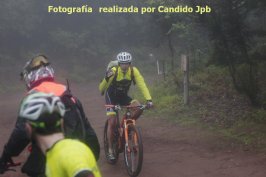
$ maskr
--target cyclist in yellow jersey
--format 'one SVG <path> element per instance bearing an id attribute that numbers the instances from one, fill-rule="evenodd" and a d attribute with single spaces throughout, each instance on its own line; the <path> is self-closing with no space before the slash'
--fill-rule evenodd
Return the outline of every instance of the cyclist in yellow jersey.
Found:
<path id="1" fill-rule="evenodd" d="M 128 92 L 133 81 L 141 91 L 144 97 L 147 101 L 147 107 L 153 107 L 152 99 L 143 77 L 139 71 L 136 67 L 131 66 L 132 58 L 131 54 L 127 52 L 122 52 L 117 55 L 118 66 L 113 67 L 108 70 L 105 77 L 101 82 L 99 86 L 99 89 L 103 96 L 105 92 L 105 98 L 106 104 L 118 105 L 128 105 L 137 106 L 141 104 L 137 100 L 133 100 L 132 98 L 128 96 Z M 108 126 L 108 133 L 107 133 L 109 144 L 113 141 L 113 131 L 116 124 L 115 120 L 116 112 L 111 108 L 107 108 Z M 133 112 L 132 117 L 137 118 L 142 114 L 142 110 L 136 108 Z M 111 146 L 110 146 L 109 153 L 109 160 L 115 160 Z"/>
<path id="2" fill-rule="evenodd" d="M 95 158 L 92 152 L 88 146 L 77 140 L 68 139 L 64 139 L 64 134 L 63 136 L 62 129 L 63 117 L 65 113 L 65 108 L 59 97 L 47 93 L 35 92 L 35 93 L 28 95 L 23 101 L 20 109 L 19 116 L 26 121 L 26 128 L 28 135 L 32 140 L 32 141 L 36 141 L 38 145 L 41 150 L 46 156 L 46 168 L 45 172 L 47 177 L 101 177 Z"/>
<path id="3" fill-rule="evenodd" d="M 85 145 L 76 140 L 67 139 L 63 139 L 56 143 L 51 148 L 46 151 L 46 156 L 47 160 L 46 165 L 46 174 L 47 176 L 58 177 L 78 177 L 82 176 L 80 172 L 85 171 L 82 173 L 88 172 L 92 172 L 94 177 L 100 177 L 100 173 L 97 167 L 96 161 L 91 159 L 95 159 L 90 149 Z"/>
<path id="4" fill-rule="evenodd" d="M 53 67 L 45 55 L 36 55 L 26 63 L 21 73 L 21 78 L 25 83 L 27 90 L 26 96 L 27 95 L 35 92 L 52 93 L 57 96 L 59 96 L 65 105 L 67 110 L 64 116 L 64 133 L 66 137 L 78 139 L 88 145 L 94 154 L 97 161 L 99 157 L 100 151 L 100 147 L 97 136 L 89 119 L 85 113 L 81 101 L 70 91 L 69 87 L 59 83 L 55 79 L 55 75 Z M 30 139 L 26 136 L 25 121 L 18 116 L 14 127 L 6 143 L 1 143 L 2 148 L 2 152 L 0 155 L 0 175 L 7 172 L 9 164 L 12 162 L 12 158 L 17 156 L 22 153 L 26 146 L 30 143 Z M 44 176 L 45 170 L 45 157 L 37 146 L 35 142 L 32 142 L 31 147 L 31 151 L 21 168 L 21 172 L 31 177 Z"/>

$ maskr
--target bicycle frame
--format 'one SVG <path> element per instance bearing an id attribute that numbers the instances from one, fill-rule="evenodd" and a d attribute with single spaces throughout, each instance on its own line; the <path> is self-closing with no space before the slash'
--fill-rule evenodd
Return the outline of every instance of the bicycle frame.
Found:
<path id="1" fill-rule="evenodd" d="M 132 125 L 136 126 L 136 120 L 133 118 L 131 118 L 131 114 L 130 109 L 134 108 L 138 108 L 142 109 L 142 110 L 146 108 L 146 105 L 132 106 L 128 106 L 112 105 L 106 105 L 106 107 L 113 107 L 117 114 L 116 118 L 117 126 L 118 129 L 122 128 L 123 129 L 123 133 L 125 133 L 125 142 L 128 147 L 128 129 L 129 125 L 134 124 Z M 121 108 L 125 108 L 126 110 L 125 114 L 124 114 L 122 119 L 120 123 L 119 120 L 119 110 L 123 109 Z M 122 134 L 119 133 L 119 134 L 122 139 Z"/>
<path id="2" fill-rule="evenodd" d="M 135 108 L 137 107 L 141 109 L 145 109 L 147 105 L 133 106 L 128 106 L 110 105 L 106 105 L 106 107 L 112 108 L 117 112 L 116 121 L 116 127 L 114 133 L 115 137 L 112 146 L 115 147 L 114 153 L 117 158 L 113 161 L 107 160 L 110 164 L 114 164 L 116 163 L 118 158 L 118 154 L 124 151 L 124 158 L 126 166 L 127 171 L 130 177 L 131 176 L 137 176 L 140 172 L 142 167 L 143 155 L 143 147 L 142 143 L 140 130 L 137 128 L 135 119 L 131 117 L 131 108 Z M 125 114 L 124 113 L 122 119 L 120 122 L 119 117 L 119 112 L 122 108 L 126 109 Z M 107 129 L 106 126 L 108 125 L 108 121 L 106 121 L 105 129 Z M 105 146 L 107 140 L 104 137 Z M 106 131 L 103 135 L 107 136 Z M 108 144 L 107 147 L 109 146 Z"/>
<path id="3" fill-rule="evenodd" d="M 128 151 L 130 151 L 128 144 L 128 129 L 129 125 L 133 124 L 135 127 L 136 123 L 136 120 L 132 119 L 130 116 L 130 111 L 128 107 L 127 110 L 123 117 L 123 119 L 121 120 L 123 124 L 123 131 L 125 135 L 125 145 Z M 135 138 L 134 136 L 134 141 L 136 142 Z"/>

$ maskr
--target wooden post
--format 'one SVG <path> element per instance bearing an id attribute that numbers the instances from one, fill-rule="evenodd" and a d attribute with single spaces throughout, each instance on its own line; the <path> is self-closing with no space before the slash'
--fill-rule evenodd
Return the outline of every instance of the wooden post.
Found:
<path id="1" fill-rule="evenodd" d="M 160 71 L 159 61 L 158 59 L 156 63 L 157 65 L 157 74 L 160 75 L 161 74 Z"/>
<path id="2" fill-rule="evenodd" d="M 165 60 L 163 60 L 162 67 L 162 71 L 164 80 L 166 80 L 165 66 Z"/>
<path id="3" fill-rule="evenodd" d="M 184 73 L 183 81 L 184 89 L 184 104 L 187 105 L 189 104 L 189 60 L 187 56 L 185 55 L 181 55 L 181 69 Z"/>

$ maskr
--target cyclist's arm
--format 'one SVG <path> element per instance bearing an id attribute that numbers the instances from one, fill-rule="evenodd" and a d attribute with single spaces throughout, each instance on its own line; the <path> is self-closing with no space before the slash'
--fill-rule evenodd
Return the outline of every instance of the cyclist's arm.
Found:
<path id="1" fill-rule="evenodd" d="M 135 80 L 137 85 L 141 91 L 146 100 L 150 100 L 152 99 L 149 91 L 147 87 L 143 77 L 140 73 L 138 69 L 135 67 L 133 67 Z"/>
<path id="2" fill-rule="evenodd" d="M 114 66 L 113 68 L 108 71 L 107 72 L 105 77 L 101 82 L 99 86 L 99 89 L 101 93 L 104 93 L 106 90 L 110 85 L 114 77 L 116 69 Z"/>
<path id="3" fill-rule="evenodd" d="M 104 93 L 107 87 L 107 81 L 104 79 L 106 78 L 104 78 L 99 85 L 99 89 L 101 93 Z"/>
<path id="4" fill-rule="evenodd" d="M 95 177 L 93 173 L 92 172 L 88 170 L 85 170 L 80 172 L 76 175 L 74 176 L 76 177 Z"/>
<path id="5" fill-rule="evenodd" d="M 25 121 L 20 118 L 19 117 L 16 123 L 15 127 L 7 143 L 4 148 L 3 155 L 5 155 L 9 157 L 18 156 L 24 149 L 29 143 L 30 141 L 27 136 L 27 134 L 25 126 Z"/>

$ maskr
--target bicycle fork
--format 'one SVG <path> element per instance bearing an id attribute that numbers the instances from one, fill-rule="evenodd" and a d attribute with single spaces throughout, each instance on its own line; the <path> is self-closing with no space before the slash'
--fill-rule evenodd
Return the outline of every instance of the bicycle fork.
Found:
<path id="1" fill-rule="evenodd" d="M 133 124 L 135 127 L 135 120 L 131 119 L 125 119 L 123 125 L 125 136 L 125 144 L 127 152 L 130 152 L 131 150 L 129 146 L 129 139 L 128 141 L 129 137 L 128 130 L 129 125 Z M 134 137 L 134 142 L 138 141 L 137 140 L 135 134 Z"/>

